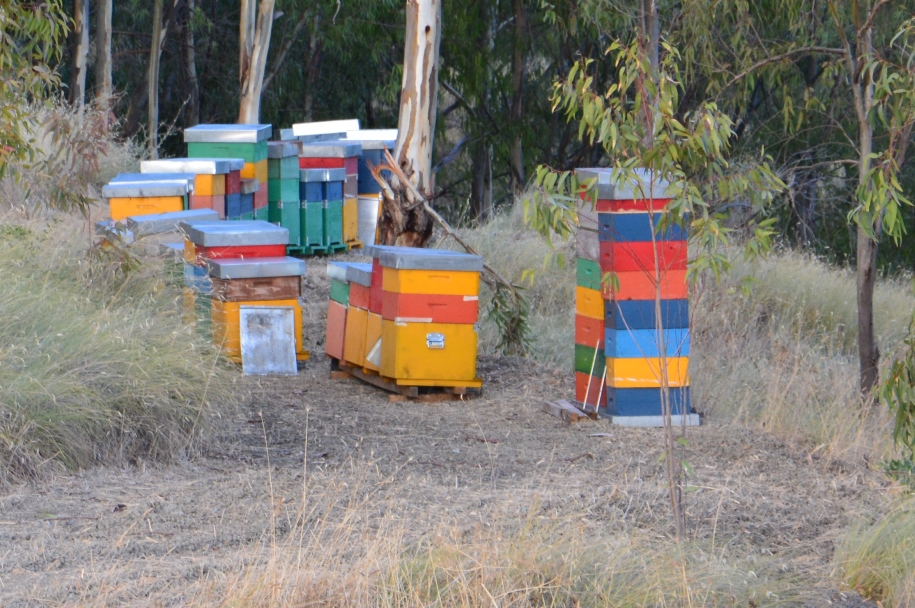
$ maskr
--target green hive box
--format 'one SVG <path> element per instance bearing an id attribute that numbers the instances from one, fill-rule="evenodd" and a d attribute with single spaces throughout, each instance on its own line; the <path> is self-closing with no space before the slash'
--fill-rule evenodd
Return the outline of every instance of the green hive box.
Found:
<path id="1" fill-rule="evenodd" d="M 268 177 L 270 180 L 279 179 L 294 179 L 296 182 L 296 188 L 298 188 L 298 182 L 300 178 L 300 171 L 298 157 L 293 156 L 280 159 L 268 159 Z M 298 190 L 295 195 L 298 196 Z"/>
<path id="2" fill-rule="evenodd" d="M 585 345 L 581 345 L 575 344 L 575 371 L 586 374 L 591 374 L 592 370 L 592 362 L 594 362 L 595 348 Z M 597 348 L 597 359 L 594 365 L 594 375 L 599 377 L 602 376 L 605 363 L 605 354 L 602 348 Z"/>
<path id="3" fill-rule="evenodd" d="M 335 245 L 343 243 L 343 201 L 325 201 L 323 205 L 323 214 L 325 245 Z"/>
<path id="4" fill-rule="evenodd" d="M 210 142 L 204 143 L 190 141 L 188 145 L 188 158 L 242 158 L 247 163 L 255 163 L 267 158 L 268 152 L 267 141 L 256 143 L 244 143 Z"/>
<path id="5" fill-rule="evenodd" d="M 299 181 L 291 179 L 278 179 L 270 178 L 267 185 L 268 189 L 268 201 L 272 202 L 277 201 L 291 201 L 299 199 Z"/>
<path id="6" fill-rule="evenodd" d="M 601 291 L 601 273 L 598 261 L 591 260 L 584 258 L 577 258 L 577 285 L 586 288 Z"/>
<path id="7" fill-rule="evenodd" d="M 249 212 L 241 214 L 238 219 L 241 220 L 254 220 L 255 216 L 254 212 Z"/>
<path id="8" fill-rule="evenodd" d="M 273 201 L 268 204 L 268 221 L 285 228 L 289 231 L 289 246 L 298 248 L 301 244 L 300 233 L 300 228 L 301 222 L 299 210 L 299 202 L 296 200 L 292 201 Z"/>
<path id="9" fill-rule="evenodd" d="M 323 202 L 308 202 L 302 201 L 300 208 L 300 218 L 301 224 L 300 231 L 302 247 L 321 248 L 322 250 L 324 246 L 323 213 Z"/>
<path id="10" fill-rule="evenodd" d="M 265 221 L 269 221 L 269 205 L 258 209 L 255 209 L 254 214 L 254 219 L 259 220 Z"/>
<path id="11" fill-rule="evenodd" d="M 330 292 L 330 299 L 340 303 L 348 307 L 349 302 L 350 284 L 336 279 L 331 279 Z"/>

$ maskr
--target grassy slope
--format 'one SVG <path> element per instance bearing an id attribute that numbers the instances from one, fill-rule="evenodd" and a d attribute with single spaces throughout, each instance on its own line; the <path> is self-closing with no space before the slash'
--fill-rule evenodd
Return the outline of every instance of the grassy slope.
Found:
<path id="1" fill-rule="evenodd" d="M 20 182 L 9 177 L 0 182 L 0 266 L 3 270 L 0 289 L 0 481 L 22 479 L 52 468 L 76 469 L 100 463 L 118 464 L 146 459 L 170 460 L 192 450 L 214 405 L 229 407 L 239 399 L 231 390 L 233 376 L 216 364 L 216 352 L 180 320 L 177 307 L 180 290 L 167 283 L 162 259 L 125 257 L 118 250 L 93 248 L 92 224 L 83 215 L 49 211 L 35 201 L 47 201 L 55 181 L 25 171 Z M 99 135 L 100 112 L 76 114 L 60 107 L 36 111 L 36 140 L 55 152 L 52 166 L 61 172 L 60 180 L 99 185 L 121 170 L 136 171 L 138 160 L 132 147 Z M 49 124 L 68 125 L 70 151 L 52 145 Z M 103 139 L 78 145 L 84 135 Z M 139 263 L 125 275 L 125 263 Z"/>

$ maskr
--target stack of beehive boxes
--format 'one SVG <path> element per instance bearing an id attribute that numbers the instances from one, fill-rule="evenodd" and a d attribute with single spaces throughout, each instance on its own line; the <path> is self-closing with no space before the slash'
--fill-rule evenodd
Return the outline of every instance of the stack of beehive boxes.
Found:
<path id="1" fill-rule="evenodd" d="M 224 194 L 227 198 L 226 209 L 236 209 L 234 195 L 241 195 L 241 180 L 256 180 L 257 188 L 250 184 L 248 189 L 253 195 L 253 218 L 268 221 L 268 147 L 267 143 L 272 131 L 271 125 L 209 124 L 202 124 L 184 130 L 184 140 L 188 147 L 188 158 L 222 158 L 241 159 L 243 163 L 236 182 L 235 176 L 229 176 L 224 185 Z M 246 210 L 242 210 L 238 218 L 248 219 Z M 233 197 L 232 203 L 228 199 L 229 195 Z M 239 199 L 239 209 L 243 205 Z"/>
<path id="2" fill-rule="evenodd" d="M 345 169 L 311 169 L 300 169 L 299 195 L 301 200 L 301 251 L 306 254 L 321 253 L 331 253 L 348 250 L 343 239 L 343 197 L 345 176 Z"/>
<path id="3" fill-rule="evenodd" d="M 240 159 L 226 158 L 178 158 L 174 159 L 142 160 L 140 169 L 142 174 L 161 174 L 194 175 L 194 186 L 188 205 L 189 209 L 211 209 L 217 212 L 221 218 L 225 218 L 227 209 L 227 189 L 235 190 L 244 161 Z"/>
<path id="4" fill-rule="evenodd" d="M 299 301 L 304 262 L 284 256 L 289 233 L 284 229 L 263 220 L 230 222 L 205 222 L 181 225 L 185 235 L 185 258 L 194 269 L 192 273 L 210 288 L 204 293 L 202 288 L 197 292 L 198 310 L 203 306 L 201 302 L 208 304 L 213 342 L 230 360 L 241 362 L 240 308 L 247 306 L 291 308 L 294 312 L 296 355 L 298 360 L 307 360 L 308 354 L 303 345 L 301 308 Z"/>
<path id="5" fill-rule="evenodd" d="M 358 194 L 357 205 L 357 211 L 358 223 L 357 232 L 359 240 L 365 244 L 372 244 L 376 243 L 377 227 L 377 222 L 381 209 L 381 188 L 371 171 L 371 167 L 385 163 L 384 151 L 385 147 L 393 153 L 397 135 L 397 129 L 373 129 L 347 132 L 348 141 L 356 141 L 360 143 L 362 148 L 362 153 L 358 161 L 357 190 Z M 391 174 L 386 169 L 381 175 L 386 178 Z"/>
<path id="6" fill-rule="evenodd" d="M 578 169 L 579 180 L 593 180 L 595 184 L 599 248 L 599 261 L 579 257 L 577 266 L 578 286 L 576 292 L 576 398 L 591 405 L 600 403 L 614 420 L 623 423 L 655 425 L 662 414 L 662 379 L 666 375 L 672 415 L 687 416 L 687 423 L 698 423 L 698 416 L 690 415 L 688 366 L 689 348 L 688 297 L 686 280 L 687 244 L 685 231 L 675 224 L 659 230 L 665 207 L 670 201 L 667 184 L 641 171 L 635 184 L 622 179 L 611 169 Z"/>
<path id="7" fill-rule="evenodd" d="M 363 372 L 376 374 L 398 386 L 481 387 L 481 381 L 476 377 L 478 298 L 482 257 L 449 251 L 394 247 L 371 246 L 367 250 L 373 257 L 372 265 L 331 265 L 332 292 L 328 316 L 327 352 L 329 356 L 362 368 Z"/>
<path id="8" fill-rule="evenodd" d="M 268 142 L 268 185 L 269 221 L 287 229 L 289 233 L 289 247 L 295 249 L 301 246 L 300 233 L 301 220 L 300 215 L 300 191 L 299 146 L 294 142 Z"/>
<path id="9" fill-rule="evenodd" d="M 340 217 L 340 241 L 335 243 L 336 233 L 330 241 L 325 234 L 325 246 L 333 244 L 332 250 L 339 250 L 338 245 L 345 244 L 347 249 L 361 246 L 358 236 L 358 204 L 357 200 L 358 186 L 358 162 L 361 155 L 361 145 L 357 142 L 351 142 L 344 140 L 307 141 L 301 144 L 299 163 L 303 179 L 308 175 L 319 175 L 314 170 L 326 170 L 333 175 L 333 181 L 339 181 L 341 186 L 339 194 L 335 185 L 333 194 L 337 198 L 327 198 L 327 204 L 322 205 L 325 214 L 333 218 Z M 302 196 L 303 204 L 314 203 Z"/>

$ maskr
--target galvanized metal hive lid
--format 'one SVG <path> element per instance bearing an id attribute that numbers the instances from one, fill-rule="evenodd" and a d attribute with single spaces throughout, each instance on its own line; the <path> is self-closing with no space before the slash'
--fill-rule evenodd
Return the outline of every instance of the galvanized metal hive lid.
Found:
<path id="1" fill-rule="evenodd" d="M 368 254 L 377 259 L 382 266 L 394 269 L 469 271 L 479 272 L 483 270 L 483 258 L 480 256 L 446 250 L 438 250 L 418 248 L 373 245 L 366 248 Z"/>
<path id="2" fill-rule="evenodd" d="M 339 182 L 346 181 L 346 168 L 338 168 L 334 169 L 300 169 L 300 182 Z"/>
<path id="3" fill-rule="evenodd" d="M 268 142 L 268 159 L 279 159 L 298 156 L 300 148 L 298 144 L 286 141 L 280 141 L 276 142 Z"/>
<path id="4" fill-rule="evenodd" d="M 229 221 L 190 223 L 182 222 L 180 228 L 194 244 L 204 247 L 257 246 L 270 245 L 288 245 L 288 230 L 265 221 L 259 220 L 249 220 L 247 221 Z"/>
<path id="5" fill-rule="evenodd" d="M 328 262 L 326 269 L 327 276 L 332 279 L 347 282 L 347 268 L 350 263 L 346 262 Z"/>
<path id="6" fill-rule="evenodd" d="M 225 280 L 293 276 L 303 276 L 306 271 L 306 264 L 304 260 L 291 257 L 273 257 L 269 258 L 231 259 L 206 260 L 207 270 L 210 276 Z"/>
<path id="7" fill-rule="evenodd" d="M 176 230 L 182 222 L 189 224 L 200 222 L 210 222 L 219 220 L 219 215 L 215 210 L 207 209 L 194 209 L 181 211 L 138 216 L 131 216 L 127 218 L 127 227 L 138 236 L 156 234 Z"/>
<path id="8" fill-rule="evenodd" d="M 349 263 L 346 270 L 346 277 L 349 282 L 367 287 L 371 287 L 372 277 L 372 263 Z"/>
<path id="9" fill-rule="evenodd" d="M 178 242 L 174 243 L 160 243 L 159 250 L 160 255 L 167 256 L 175 256 L 176 261 L 177 260 L 183 261 L 183 254 L 185 245 L 184 242 Z"/>
<path id="10" fill-rule="evenodd" d="M 161 197 L 182 197 L 189 193 L 189 188 L 187 182 L 177 181 L 119 182 L 110 183 L 102 188 L 102 198 L 138 198 Z"/>
<path id="11" fill-rule="evenodd" d="M 301 123 L 293 124 L 292 128 L 293 134 L 297 137 L 336 134 L 344 134 L 350 131 L 359 130 L 359 123 L 358 119 L 347 119 L 341 120 Z"/>
<path id="12" fill-rule="evenodd" d="M 382 143 L 390 143 L 392 148 L 398 136 L 398 129 L 364 129 L 346 132 L 346 140 L 361 141 L 367 143 L 377 144 Z"/>
<path id="13" fill-rule="evenodd" d="M 141 173 L 179 173 L 206 174 L 224 174 L 244 168 L 245 162 L 243 158 L 173 158 L 142 161 L 140 167 Z"/>
<path id="14" fill-rule="evenodd" d="M 361 142 L 338 139 L 334 140 L 309 142 L 303 143 L 299 156 L 305 158 L 344 158 L 361 156 L 363 147 Z"/>
<path id="15" fill-rule="evenodd" d="M 261 186 L 260 181 L 256 178 L 245 178 L 241 179 L 240 188 L 240 194 L 251 194 L 259 191 Z"/>
<path id="16" fill-rule="evenodd" d="M 195 174 L 191 173 L 121 173 L 110 180 L 110 183 L 125 183 L 159 181 L 183 181 L 187 183 L 189 192 L 192 192 L 194 187 Z"/>
<path id="17" fill-rule="evenodd" d="M 257 143 L 268 140 L 272 132 L 272 126 L 268 124 L 256 124 L 252 125 L 242 124 L 201 124 L 184 130 L 184 143 Z"/>
<path id="18" fill-rule="evenodd" d="M 621 172 L 615 168 L 605 167 L 598 168 L 580 168 L 575 171 L 580 181 L 595 179 L 598 198 L 604 200 L 625 200 L 666 199 L 671 197 L 669 182 L 655 175 L 647 169 L 633 169 L 635 180 L 625 180 L 619 184 Z"/>

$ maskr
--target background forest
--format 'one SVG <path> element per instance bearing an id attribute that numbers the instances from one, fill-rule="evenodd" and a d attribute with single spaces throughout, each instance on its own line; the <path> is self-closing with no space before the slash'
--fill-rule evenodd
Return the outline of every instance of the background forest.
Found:
<path id="1" fill-rule="evenodd" d="M 854 263 L 855 235 L 847 216 L 855 208 L 857 120 L 853 93 L 835 50 L 860 26 L 849 2 L 689 0 L 659 3 L 660 35 L 681 52 L 683 91 L 677 113 L 683 115 L 713 99 L 735 122 L 737 159 L 766 150 L 789 189 L 766 213 L 776 217 L 782 242 L 840 263 Z M 439 113 L 435 151 L 437 208 L 455 221 L 483 219 L 514 201 L 536 165 L 545 164 L 560 170 L 608 163 L 603 147 L 580 140 L 577 124 L 550 110 L 553 87 L 582 58 L 593 59 L 594 88 L 605 91 L 616 72 L 603 54 L 612 40 L 632 40 L 639 26 L 639 3 L 603 0 L 444 0 Z M 391 0 L 277 0 L 260 119 L 281 128 L 303 121 L 359 117 L 364 128 L 390 128 L 395 126 L 402 70 L 405 20 L 403 2 Z M 203 122 L 235 122 L 239 103 L 239 4 L 223 0 L 169 0 L 164 2 L 159 104 L 160 151 L 167 155 L 181 155 L 181 128 Z M 145 137 L 148 104 L 147 67 L 153 22 L 153 2 L 114 1 L 111 36 L 114 109 L 124 137 Z M 913 1 L 874 2 L 872 40 L 876 56 L 904 66 L 906 59 L 898 53 L 897 28 L 915 12 Z M 879 266 L 884 272 L 913 267 L 915 248 L 902 241 L 879 248 Z M 93 95 L 98 32 L 94 1 L 90 7 L 87 94 Z M 77 37 L 73 34 L 59 66 L 65 84 L 75 75 Z M 904 193 L 915 185 L 915 172 L 905 152 L 909 137 L 902 149 L 899 178 Z M 889 125 L 877 122 L 874 150 L 887 146 Z M 915 230 L 915 211 L 903 205 L 903 224 L 908 234 Z M 80 89 L 71 84 L 70 100 Z"/>

